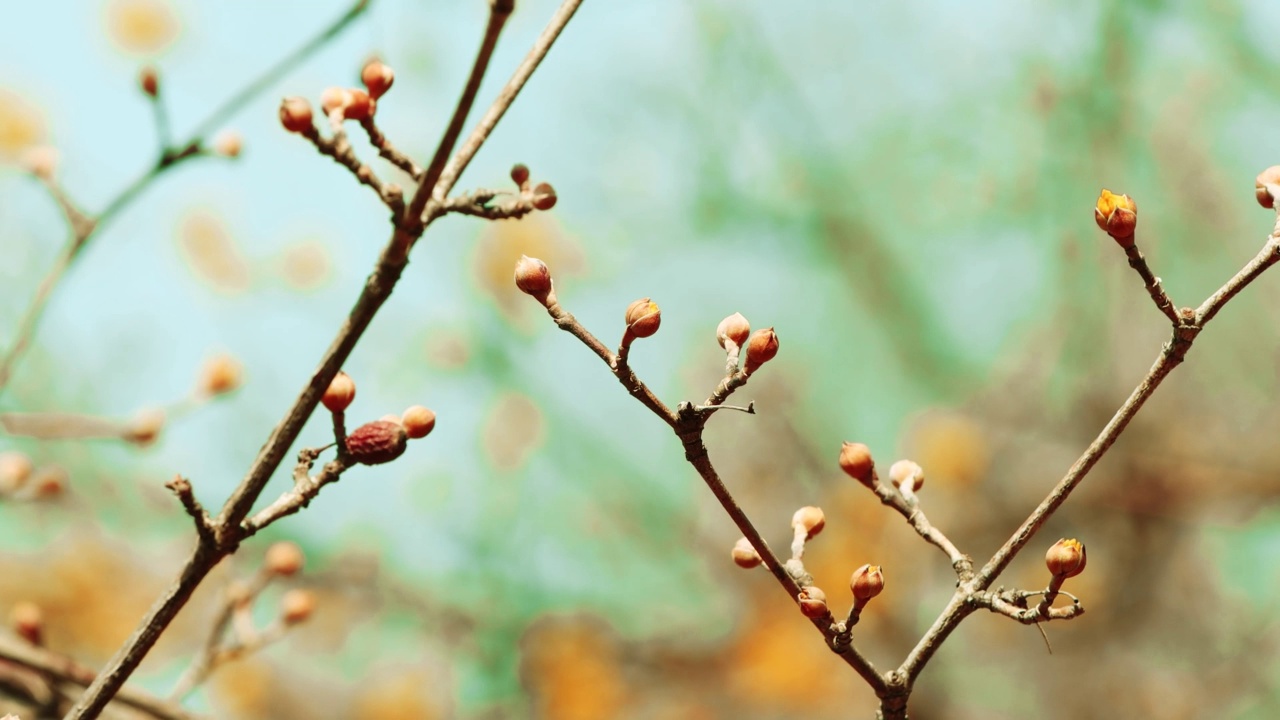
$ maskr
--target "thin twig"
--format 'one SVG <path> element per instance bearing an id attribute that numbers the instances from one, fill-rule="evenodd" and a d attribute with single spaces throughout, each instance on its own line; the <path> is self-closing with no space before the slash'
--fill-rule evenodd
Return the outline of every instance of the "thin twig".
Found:
<path id="1" fill-rule="evenodd" d="M 1175 326 L 1180 323 L 1178 314 L 1173 303 L 1163 288 L 1161 280 L 1152 273 L 1142 253 L 1135 242 L 1125 247 L 1130 266 L 1140 275 L 1149 294 L 1157 307 Z"/>

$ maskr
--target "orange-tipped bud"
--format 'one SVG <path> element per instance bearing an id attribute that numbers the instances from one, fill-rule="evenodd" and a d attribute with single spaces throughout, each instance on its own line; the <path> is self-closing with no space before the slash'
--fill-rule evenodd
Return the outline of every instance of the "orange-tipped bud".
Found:
<path id="1" fill-rule="evenodd" d="M 152 98 L 157 98 L 159 93 L 159 81 L 157 69 L 153 66 L 147 65 L 140 70 L 138 79 L 139 85 L 143 92 L 148 96 Z"/>
<path id="2" fill-rule="evenodd" d="M 354 381 L 344 372 L 339 371 L 332 381 L 322 397 L 321 401 L 328 410 L 334 413 L 343 412 L 351 405 L 356 393 L 356 387 Z"/>
<path id="3" fill-rule="evenodd" d="M 203 366 L 198 383 L 198 393 L 203 396 L 212 397 L 232 392 L 239 387 L 242 381 L 243 372 L 241 364 L 231 355 L 223 353 L 212 357 Z"/>
<path id="4" fill-rule="evenodd" d="M 1280 166 L 1272 166 L 1257 175 L 1255 182 L 1255 195 L 1258 202 L 1262 207 L 1270 209 L 1274 208 L 1274 199 L 1268 187 L 1280 185 Z"/>
<path id="5" fill-rule="evenodd" d="M 0 454 L 0 494 L 12 493 L 21 488 L 31 476 L 34 467 L 28 456 L 18 451 L 7 451 Z"/>
<path id="6" fill-rule="evenodd" d="M 20 164 L 24 169 L 37 177 L 47 181 L 52 181 L 57 172 L 59 161 L 59 153 L 56 148 L 46 145 L 37 145 L 26 149 L 21 155 Z"/>
<path id="7" fill-rule="evenodd" d="M 820 618 L 829 614 L 825 592 L 816 586 L 803 587 L 797 597 L 802 614 L 810 618 Z"/>
<path id="8" fill-rule="evenodd" d="M 416 405 L 409 408 L 402 414 L 400 421 L 409 439 L 418 439 L 427 436 L 433 429 L 436 423 L 436 415 L 432 410 L 420 405 Z"/>
<path id="9" fill-rule="evenodd" d="M 33 493 L 35 498 L 43 500 L 50 500 L 64 494 L 69 481 L 69 477 L 65 469 L 56 465 L 47 465 L 34 474 L 30 481 L 34 489 Z"/>
<path id="10" fill-rule="evenodd" d="M 1095 209 L 1095 219 L 1099 227 L 1105 231 L 1123 247 L 1127 248 L 1133 245 L 1137 219 L 1135 201 L 1127 195 L 1117 195 L 1104 188 L 1097 201 Z"/>
<path id="11" fill-rule="evenodd" d="M 742 347 L 747 343 L 750 336 L 750 326 L 746 318 L 739 313 L 734 313 L 721 321 L 717 327 L 716 333 L 717 339 L 721 347 L 727 349 L 727 344 L 731 342 L 738 347 Z"/>
<path id="12" fill-rule="evenodd" d="M 825 525 L 825 517 L 822 509 L 814 506 L 807 506 L 799 509 L 793 514 L 792 525 L 793 529 L 802 530 L 806 533 L 806 539 L 814 537 L 821 532 Z"/>
<path id="13" fill-rule="evenodd" d="M 280 607 L 282 621 L 287 625 L 294 625 L 306 621 L 314 613 L 317 603 L 314 593 L 304 589 L 291 589 L 282 596 Z"/>
<path id="14" fill-rule="evenodd" d="M 542 211 L 546 211 L 552 209 L 555 205 L 557 201 L 557 196 L 555 190 L 549 183 L 544 182 L 538 184 L 533 191 L 533 204 L 536 209 Z"/>
<path id="15" fill-rule="evenodd" d="M 842 446 L 839 458 L 840 467 L 849 475 L 863 484 L 870 488 L 874 488 L 875 481 L 874 474 L 874 463 L 869 448 L 864 444 L 845 441 Z"/>
<path id="16" fill-rule="evenodd" d="M 372 60 L 363 67 L 361 75 L 361 79 L 368 91 L 369 96 L 376 100 L 386 93 L 391 87 L 394 81 L 394 72 L 390 67 L 378 60 Z"/>
<path id="17" fill-rule="evenodd" d="M 304 133 L 309 129 L 313 128 L 313 112 L 310 104 L 306 99 L 299 97 L 287 97 L 282 100 L 279 111 L 279 117 L 282 125 L 288 132 L 297 133 Z"/>
<path id="18" fill-rule="evenodd" d="M 515 184 L 523 189 L 530 178 L 530 170 L 524 163 L 516 163 L 511 169 L 510 174 L 511 178 Z"/>
<path id="19" fill-rule="evenodd" d="M 216 154 L 229 158 L 235 158 L 239 156 L 243 148 L 243 140 L 240 134 L 234 131 L 223 131 L 214 138 L 213 145 L 213 149 Z"/>
<path id="20" fill-rule="evenodd" d="M 265 555 L 264 567 L 269 574 L 280 576 L 293 576 L 303 568 L 305 557 L 300 547 L 292 542 L 282 541 L 271 544 Z"/>
<path id="21" fill-rule="evenodd" d="M 405 428 L 399 423 L 399 417 L 392 420 L 379 420 L 362 425 L 350 434 L 345 441 L 346 450 L 355 461 L 362 464 L 371 465 L 381 464 L 393 461 L 405 451 L 408 437 Z"/>
<path id="22" fill-rule="evenodd" d="M 137 413 L 132 421 L 125 429 L 122 436 L 125 441 L 141 446 L 147 446 L 155 441 L 163 429 L 166 420 L 165 411 L 160 408 L 144 408 Z"/>
<path id="23" fill-rule="evenodd" d="M 747 341 L 744 371 L 749 374 L 756 371 L 761 366 L 776 356 L 779 348 L 778 338 L 772 327 L 753 332 Z"/>
<path id="24" fill-rule="evenodd" d="M 860 607 L 883 591 L 885 582 L 881 567 L 867 564 L 860 567 L 853 574 L 850 581 L 850 587 L 855 600 L 855 605 Z"/>
<path id="25" fill-rule="evenodd" d="M 349 100 L 343 108 L 343 114 L 346 119 L 360 121 L 372 118 L 376 111 L 376 102 L 365 90 L 351 89 L 347 91 Z"/>
<path id="26" fill-rule="evenodd" d="M 545 304 L 554 287 L 548 266 L 541 260 L 522 255 L 515 267 L 514 277 L 517 287 L 523 292 L 534 297 Z"/>
<path id="27" fill-rule="evenodd" d="M 750 569 L 758 566 L 762 563 L 762 559 L 750 542 L 745 537 L 741 537 L 735 544 L 732 550 L 731 555 L 735 564 L 745 569 Z"/>
<path id="28" fill-rule="evenodd" d="M 660 309 L 657 304 L 652 302 L 650 298 L 643 298 L 628 305 L 625 314 L 625 321 L 627 325 L 627 333 L 636 338 L 646 338 L 655 334 L 659 330 L 661 319 Z"/>
<path id="29" fill-rule="evenodd" d="M 1085 546 L 1076 539 L 1061 539 L 1046 552 L 1046 565 L 1051 574 L 1059 578 L 1066 579 L 1080 574 L 1085 568 L 1087 560 Z"/>
<path id="30" fill-rule="evenodd" d="M 345 109 L 352 101 L 351 93 L 349 89 L 338 87 L 329 87 L 322 92 L 320 100 L 323 112 L 328 115 L 339 109 Z"/>
<path id="31" fill-rule="evenodd" d="M 899 460 L 890 466 L 889 475 L 890 481 L 899 488 L 903 488 L 905 483 L 910 482 L 910 491 L 920 491 L 925 481 L 924 472 L 920 465 L 910 460 Z"/>
<path id="32" fill-rule="evenodd" d="M 32 645 L 42 645 L 43 615 L 41 608 L 34 603 L 27 601 L 19 601 L 12 607 L 9 617 L 11 626 L 14 632 Z"/>

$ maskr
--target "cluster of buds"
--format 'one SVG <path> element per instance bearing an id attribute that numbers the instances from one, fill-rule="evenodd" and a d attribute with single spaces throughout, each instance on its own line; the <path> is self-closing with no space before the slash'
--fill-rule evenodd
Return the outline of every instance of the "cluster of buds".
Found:
<path id="1" fill-rule="evenodd" d="M 557 195 L 552 185 L 546 182 L 539 183 L 535 186 L 531 185 L 529 168 L 524 163 L 517 163 L 511 168 L 510 177 L 520 190 L 521 196 L 529 199 L 533 207 L 540 211 L 546 211 L 552 209 L 557 201 Z"/>
<path id="2" fill-rule="evenodd" d="M 1046 566 L 1056 583 L 1060 585 L 1063 580 L 1078 575 L 1084 571 L 1087 560 L 1085 546 L 1076 539 L 1059 539 L 1047 552 L 1045 558 Z"/>
<path id="3" fill-rule="evenodd" d="M 753 333 L 747 319 L 739 313 L 735 313 L 721 320 L 716 329 L 716 340 L 726 352 L 731 371 L 737 367 L 738 361 L 744 348 L 746 357 L 743 366 L 743 373 L 749 375 L 778 354 L 779 344 L 777 335 L 772 327 L 758 330 Z"/>
<path id="4" fill-rule="evenodd" d="M 426 437 L 435 428 L 436 414 L 431 410 L 419 404 L 406 409 L 401 415 L 387 415 L 380 419 L 360 426 L 342 439 L 345 452 L 355 462 L 367 465 L 383 464 L 394 460 L 404 453 L 408 440 Z M 320 401 L 335 417 L 341 417 L 354 399 L 356 390 L 354 381 L 345 373 L 339 372 L 331 382 Z"/>
<path id="5" fill-rule="evenodd" d="M 1121 247 L 1126 248 L 1133 246 L 1137 219 L 1137 210 L 1135 201 L 1129 195 L 1117 195 L 1103 188 L 1095 206 L 1095 220 L 1099 227 L 1114 239 Z"/>
<path id="6" fill-rule="evenodd" d="M 394 71 L 379 60 L 372 60 L 364 66 L 360 76 L 366 89 L 335 87 L 325 88 L 320 97 L 321 109 L 336 127 L 346 120 L 365 121 L 373 118 L 376 113 L 378 99 L 390 89 L 394 81 Z M 306 99 L 294 96 L 283 98 L 279 110 L 279 116 L 282 126 L 289 132 L 307 135 L 314 133 L 312 106 Z"/>

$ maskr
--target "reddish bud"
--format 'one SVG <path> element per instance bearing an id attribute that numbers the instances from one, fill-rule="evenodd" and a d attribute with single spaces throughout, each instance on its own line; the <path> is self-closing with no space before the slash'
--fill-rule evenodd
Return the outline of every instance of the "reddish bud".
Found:
<path id="1" fill-rule="evenodd" d="M 1255 182 L 1255 195 L 1258 202 L 1262 207 L 1270 209 L 1274 208 L 1274 199 L 1268 187 L 1273 186 L 1280 185 L 1280 166 L 1272 166 L 1257 175 Z"/>
<path id="2" fill-rule="evenodd" d="M 369 94 L 362 90 L 356 89 L 348 90 L 349 101 L 343 108 L 343 114 L 346 119 L 359 121 L 371 119 L 376 111 L 376 101 L 371 98 Z"/>
<path id="3" fill-rule="evenodd" d="M 383 464 L 395 460 L 405 451 L 408 438 L 405 429 L 398 421 L 380 420 L 362 425 L 350 434 L 345 441 L 346 451 L 358 463 L 369 465 Z"/>
<path id="4" fill-rule="evenodd" d="M 554 188 L 548 183 L 544 182 L 538 184 L 533 191 L 533 204 L 536 209 L 542 211 L 546 211 L 552 209 L 558 200 Z"/>
<path id="5" fill-rule="evenodd" d="M 657 304 L 652 302 L 650 298 L 643 298 L 628 305 L 625 314 L 626 330 L 629 335 L 636 338 L 646 338 L 655 334 L 659 330 L 661 318 L 660 310 Z"/>
<path id="6" fill-rule="evenodd" d="M 881 566 L 873 566 L 868 564 L 860 567 L 853 573 L 850 582 L 850 587 L 855 600 L 855 606 L 860 607 L 883 591 L 885 582 Z"/>
<path id="7" fill-rule="evenodd" d="M 138 81 L 140 87 L 145 94 L 153 99 L 158 97 L 159 87 L 158 70 L 153 66 L 147 65 L 140 70 Z"/>
<path id="8" fill-rule="evenodd" d="M 825 525 L 825 517 L 823 512 L 820 508 L 813 506 L 807 506 L 799 509 L 793 514 L 792 525 L 793 529 L 803 529 L 807 539 L 815 536 L 822 531 Z"/>
<path id="9" fill-rule="evenodd" d="M 15 633 L 31 644 L 37 646 L 42 644 L 43 616 L 41 608 L 34 603 L 27 601 L 19 601 L 13 606 L 9 616 L 10 624 Z"/>
<path id="10" fill-rule="evenodd" d="M 1046 566 L 1052 575 L 1063 579 L 1073 577 L 1080 574 L 1085 568 L 1087 559 L 1084 545 L 1075 539 L 1061 539 L 1046 552 Z"/>
<path id="11" fill-rule="evenodd" d="M 749 337 L 746 348 L 746 360 L 744 366 L 744 372 L 750 374 L 777 355 L 779 347 L 778 338 L 772 327 L 756 331 Z"/>
<path id="12" fill-rule="evenodd" d="M 553 288 L 552 279 L 548 267 L 542 260 L 522 255 L 515 267 L 514 277 L 517 287 L 523 292 L 536 298 L 545 304 Z"/>
<path id="13" fill-rule="evenodd" d="M 816 586 L 808 586 L 802 588 L 797 598 L 802 614 L 810 618 L 820 618 L 825 616 L 829 613 L 826 599 L 825 592 Z"/>
<path id="14" fill-rule="evenodd" d="M 510 175 L 514 183 L 519 187 L 524 188 L 530 177 L 530 171 L 528 167 L 522 163 L 517 163 L 511 168 Z"/>
<path id="15" fill-rule="evenodd" d="M 870 488 L 874 488 L 875 481 L 874 470 L 874 462 L 868 447 L 860 443 L 844 442 L 839 457 L 840 467 L 849 475 L 863 484 Z"/>
<path id="16" fill-rule="evenodd" d="M 436 415 L 432 410 L 420 405 L 416 405 L 407 409 L 401 416 L 400 421 L 409 439 L 417 439 L 427 436 L 434 428 L 436 421 Z"/>
<path id="17" fill-rule="evenodd" d="M 233 391 L 241 385 L 243 373 L 241 364 L 233 356 L 223 353 L 210 358 L 205 364 L 201 372 L 197 388 L 200 395 L 210 397 L 225 394 Z"/>
<path id="18" fill-rule="evenodd" d="M 912 492 L 920 490 L 925 482 L 924 470 L 918 464 L 910 460 L 899 460 L 890 467 L 889 474 L 890 481 L 897 487 L 902 488 L 906 482 L 910 481 L 910 488 Z"/>
<path id="19" fill-rule="evenodd" d="M 390 67 L 378 60 L 372 60 L 364 66 L 361 75 L 361 79 L 368 91 L 369 96 L 376 100 L 386 93 L 394 83 L 394 72 Z"/>
<path id="20" fill-rule="evenodd" d="M 313 614 L 317 604 L 314 594 L 304 589 L 293 589 L 286 592 L 281 599 L 281 619 L 287 625 L 294 625 L 305 621 Z"/>
<path id="21" fill-rule="evenodd" d="M 145 408 L 136 414 L 134 418 L 124 431 L 122 435 L 123 439 L 140 446 L 145 446 L 155 442 L 163 428 L 166 419 L 164 410 L 160 408 Z"/>
<path id="22" fill-rule="evenodd" d="M 750 326 L 746 318 L 739 313 L 735 313 L 721 320 L 716 331 L 717 339 L 721 347 L 727 349 L 727 343 L 732 343 L 740 348 L 747 343 L 750 336 Z"/>
<path id="23" fill-rule="evenodd" d="M 762 559 L 746 537 L 742 537 L 735 544 L 732 550 L 731 555 L 734 562 L 740 567 L 746 569 L 750 569 L 758 566 L 762 563 Z"/>
<path id="24" fill-rule="evenodd" d="M 282 125 L 288 132 L 303 133 L 313 127 L 313 112 L 310 104 L 306 99 L 299 97 L 287 97 L 282 100 L 279 111 L 279 117 Z"/>
<path id="25" fill-rule="evenodd" d="M 1123 247 L 1128 248 L 1134 244 L 1133 236 L 1136 228 L 1136 202 L 1127 195 L 1117 195 L 1103 188 L 1096 204 L 1095 211 L 1095 222 Z"/>
<path id="26" fill-rule="evenodd" d="M 294 543 L 286 541 L 272 543 L 265 555 L 264 569 L 270 574 L 280 576 L 292 576 L 299 572 L 304 565 L 305 557 L 302 550 Z"/>
<path id="27" fill-rule="evenodd" d="M 50 465 L 42 468 L 31 478 L 30 482 L 33 487 L 33 494 L 36 499 L 47 500 L 57 497 L 65 492 L 69 477 L 65 469 L 56 465 Z"/>
<path id="28" fill-rule="evenodd" d="M 352 101 L 351 94 L 348 89 L 339 87 L 329 87 L 322 92 L 320 100 L 323 112 L 328 115 L 337 110 L 346 108 Z"/>
<path id="29" fill-rule="evenodd" d="M 356 391 L 355 382 L 345 373 L 340 371 L 333 379 L 322 397 L 321 401 L 328 410 L 333 413 L 344 412 L 350 405 L 354 399 Z"/>

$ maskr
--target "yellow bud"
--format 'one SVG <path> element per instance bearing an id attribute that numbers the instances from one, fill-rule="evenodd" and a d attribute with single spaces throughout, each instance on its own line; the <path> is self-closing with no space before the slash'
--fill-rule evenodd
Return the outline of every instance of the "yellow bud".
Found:
<path id="1" fill-rule="evenodd" d="M 1117 195 L 1104 188 L 1097 201 L 1095 209 L 1095 222 L 1123 247 L 1127 248 L 1133 245 L 1133 240 L 1137 219 L 1136 214 L 1137 210 L 1135 201 L 1127 195 Z"/>

